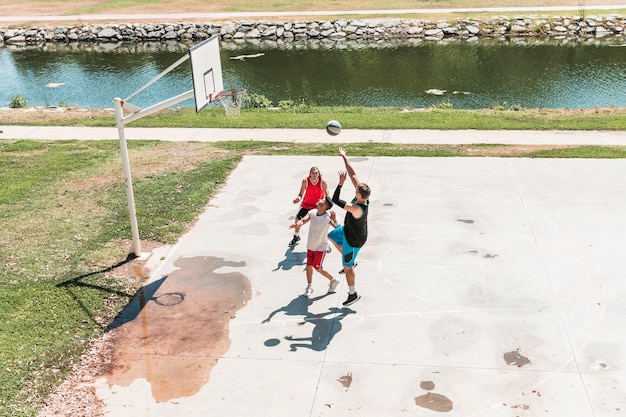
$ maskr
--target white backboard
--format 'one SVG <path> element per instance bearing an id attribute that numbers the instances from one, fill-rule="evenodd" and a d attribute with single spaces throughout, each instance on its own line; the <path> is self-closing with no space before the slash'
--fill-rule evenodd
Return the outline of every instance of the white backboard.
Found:
<path id="1" fill-rule="evenodd" d="M 215 34 L 214 36 L 192 47 L 189 51 L 191 62 L 192 73 L 196 111 L 198 112 L 212 101 L 212 96 L 224 90 L 223 84 L 219 42 L 219 37 Z"/>

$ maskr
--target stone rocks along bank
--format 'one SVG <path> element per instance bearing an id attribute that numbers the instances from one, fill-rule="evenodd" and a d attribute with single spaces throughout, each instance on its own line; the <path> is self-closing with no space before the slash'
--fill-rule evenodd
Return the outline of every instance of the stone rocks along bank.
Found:
<path id="1" fill-rule="evenodd" d="M 498 16 L 487 19 L 458 19 L 452 22 L 402 18 L 317 20 L 304 22 L 286 22 L 248 21 L 213 23 L 182 22 L 176 23 L 125 23 L 87 24 L 59 26 L 37 26 L 20 28 L 0 29 L 0 47 L 53 43 L 89 42 L 94 43 L 129 42 L 161 42 L 170 41 L 197 42 L 217 34 L 223 42 L 251 42 L 270 41 L 289 42 L 305 40 L 326 40 L 330 41 L 408 39 L 439 41 L 446 39 L 463 39 L 469 41 L 485 38 L 512 38 L 535 37 L 561 39 L 606 39 L 625 45 L 626 16 L 613 14 L 605 16 L 518 16 L 512 17 Z"/>

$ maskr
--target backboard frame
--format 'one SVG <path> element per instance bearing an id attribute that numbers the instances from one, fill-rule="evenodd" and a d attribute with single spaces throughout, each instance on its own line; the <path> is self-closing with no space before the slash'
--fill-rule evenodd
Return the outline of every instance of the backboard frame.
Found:
<path id="1" fill-rule="evenodd" d="M 219 36 L 215 35 L 210 38 L 190 48 L 189 53 L 191 64 L 196 113 L 201 110 L 213 101 L 216 94 L 224 90 L 219 41 Z"/>

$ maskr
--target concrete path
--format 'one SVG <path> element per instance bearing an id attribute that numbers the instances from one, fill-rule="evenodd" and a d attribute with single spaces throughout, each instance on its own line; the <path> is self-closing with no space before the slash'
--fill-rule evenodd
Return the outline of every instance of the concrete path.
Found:
<path id="1" fill-rule="evenodd" d="M 314 16 L 369 15 L 386 15 L 427 14 L 470 13 L 492 12 L 497 13 L 537 13 L 555 11 L 580 11 L 580 5 L 573 4 L 569 6 L 499 7 L 477 8 L 427 8 L 371 10 L 336 10 L 314 11 L 268 12 L 243 12 L 221 13 L 189 13 L 167 14 L 102 14 L 92 15 L 88 14 L 59 16 L 39 15 L 17 16 L 0 16 L 0 22 L 69 21 L 118 21 L 122 20 L 126 21 L 147 20 L 155 21 L 190 20 L 222 20 L 248 18 L 254 18 Z M 585 10 L 613 10 L 626 9 L 626 4 L 616 4 L 614 5 L 584 5 Z"/>
<path id="2" fill-rule="evenodd" d="M 200 128 L 130 128 L 125 128 L 126 139 L 150 139 L 168 141 L 198 141 L 209 142 L 229 140 L 278 141 L 291 142 L 329 142 L 344 143 L 367 142 L 436 144 L 536 144 L 559 145 L 626 145 L 626 131 L 530 131 L 508 130 L 504 131 L 460 130 L 368 130 L 344 129 L 339 136 L 333 137 L 328 136 L 324 129 L 222 129 Z M 22 126 L 0 126 L 0 139 L 26 139 L 59 140 L 75 139 L 90 140 L 116 140 L 120 137 L 117 128 Z"/>
<path id="3" fill-rule="evenodd" d="M 356 155 L 350 158 L 362 180 L 371 185 L 370 237 L 358 258 L 357 290 L 363 298 L 351 307 L 343 307 L 347 289 L 336 250 L 326 256 L 325 267 L 343 282 L 334 294 L 326 294 L 327 282 L 320 274 L 314 277 L 315 294 L 309 299 L 300 296 L 305 288 L 305 244 L 288 249 L 289 225 L 297 209 L 291 202 L 310 166 L 317 165 L 333 190 L 342 164 L 340 157 L 246 157 L 192 228 L 177 244 L 152 255 L 149 261 L 150 281 L 112 330 L 115 356 L 110 371 L 92 384 L 107 416 L 327 416 L 354 417 L 433 416 L 485 417 L 520 416 L 619 417 L 626 413 L 626 339 L 624 335 L 626 284 L 624 278 L 626 237 L 626 160 L 467 158 L 367 158 Z M 341 198 L 350 199 L 354 188 L 345 186 Z M 336 207 L 340 220 L 345 213 Z"/>

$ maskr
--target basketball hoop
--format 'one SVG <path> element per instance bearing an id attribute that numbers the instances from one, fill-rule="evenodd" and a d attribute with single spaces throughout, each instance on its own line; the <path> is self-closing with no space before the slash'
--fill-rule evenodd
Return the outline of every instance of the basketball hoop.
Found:
<path id="1" fill-rule="evenodd" d="M 244 97 L 246 93 L 246 89 L 242 88 L 233 88 L 222 91 L 215 96 L 214 101 L 218 101 L 221 102 L 226 112 L 226 117 L 240 117 L 240 110 L 242 106 Z"/>

